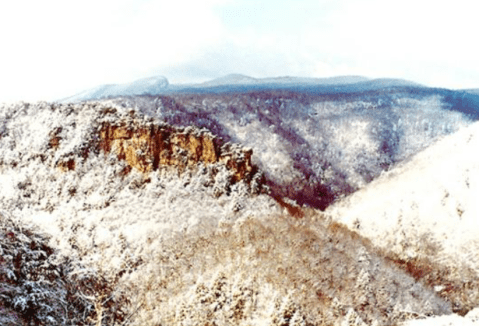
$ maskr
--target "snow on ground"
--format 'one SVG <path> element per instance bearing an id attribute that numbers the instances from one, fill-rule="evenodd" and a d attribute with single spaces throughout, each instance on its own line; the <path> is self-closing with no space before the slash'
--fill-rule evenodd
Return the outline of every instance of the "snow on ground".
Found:
<path id="1" fill-rule="evenodd" d="M 475 326 L 479 325 L 479 308 L 476 308 L 463 317 L 454 314 L 452 315 L 448 315 L 431 317 L 423 319 L 411 320 L 406 322 L 401 325 L 406 326 Z"/>
<path id="2" fill-rule="evenodd" d="M 94 153 L 82 159 L 82 152 L 94 136 L 112 103 L 105 102 L 72 105 L 40 104 L 21 104 L 0 108 L 0 118 L 3 123 L 0 135 L 0 207 L 26 224 L 33 224 L 52 235 L 51 245 L 83 267 L 78 273 L 103 273 L 112 279 L 121 274 L 127 265 L 136 267 L 155 258 L 160 275 L 165 267 L 158 257 L 169 239 L 174 241 L 172 254 L 165 257 L 177 260 L 182 249 L 186 254 L 205 241 L 208 250 L 196 249 L 205 269 L 212 267 L 203 254 L 218 255 L 219 267 L 224 268 L 223 259 L 227 260 L 240 246 L 257 241 L 241 259 L 241 264 L 247 272 L 274 279 L 279 277 L 281 289 L 289 289 L 291 280 L 318 286 L 322 292 L 311 286 L 307 295 L 316 299 L 321 296 L 327 302 L 338 302 L 339 316 L 345 311 L 361 311 L 360 301 L 373 299 L 384 304 L 381 312 L 371 305 L 372 319 L 385 311 L 392 314 L 384 317 L 393 318 L 392 308 L 396 309 L 397 318 L 412 311 L 425 314 L 451 313 L 451 306 L 432 290 L 373 253 L 369 259 L 361 258 L 358 238 L 331 226 L 311 230 L 307 227 L 293 234 L 294 226 L 274 219 L 280 212 L 278 205 L 267 195 L 251 196 L 241 182 L 231 186 L 231 191 L 216 195 L 213 189 L 221 184 L 221 177 L 206 187 L 204 167 L 185 173 L 163 169 L 145 175 L 134 170 L 122 176 L 126 162 L 118 160 L 115 154 Z M 401 255 L 413 256 L 422 254 L 423 241 L 440 244 L 437 259 L 445 257 L 451 261 L 456 252 L 472 267 L 479 267 L 474 254 L 478 244 L 474 218 L 479 210 L 474 195 L 479 191 L 479 158 L 473 153 L 479 142 L 479 124 L 444 140 L 397 169 L 386 174 L 373 184 L 328 211 L 329 216 L 354 228 L 378 245 L 395 250 Z M 188 259 L 183 276 L 171 276 L 179 283 L 202 274 L 203 269 L 193 274 Z M 237 243 L 230 243 L 230 237 L 207 239 L 213 230 L 221 230 L 223 226 L 227 235 L 237 236 Z M 77 160 L 74 169 L 62 171 L 57 164 L 73 157 Z M 278 276 L 280 262 L 292 278 Z M 119 115 L 130 116 L 129 108 L 116 107 Z M 350 290 L 343 292 L 343 282 L 338 286 L 332 277 L 339 277 Z M 365 294 L 357 299 L 352 293 L 362 286 Z M 324 250 L 325 261 L 319 264 L 317 251 Z M 183 244 L 190 234 L 195 237 L 188 246 Z M 201 300 L 190 304 L 203 311 Z M 267 270 L 260 273 L 256 268 L 270 264 Z M 249 251 L 262 259 L 251 260 Z M 234 224 L 239 227 L 235 232 L 228 227 Z M 55 137 L 62 139 L 56 149 Z M 179 293 L 178 302 L 184 299 L 184 293 Z M 219 176 L 224 167 L 216 166 Z M 251 223 L 251 230 L 240 226 Z M 270 291 L 262 289 L 266 298 Z M 240 267 L 231 265 L 236 273 Z M 252 218 L 262 222 L 247 222 Z M 283 153 L 278 153 L 279 164 Z M 240 230 L 248 231 L 242 236 Z M 275 141 L 273 147 L 281 142 Z"/>
<path id="3" fill-rule="evenodd" d="M 147 116 L 157 117 L 175 126 L 186 126 L 193 125 L 206 128 L 227 140 L 253 148 L 253 161 L 265 173 L 275 196 L 289 198 L 301 204 L 323 209 L 339 198 L 362 187 L 396 164 L 426 148 L 442 136 L 450 134 L 471 123 L 479 117 L 465 112 L 476 112 L 474 107 L 463 108 L 453 100 L 457 94 L 443 90 L 397 88 L 378 92 L 336 93 L 321 95 L 289 91 L 280 92 L 270 91 L 222 94 L 171 94 L 167 96 L 148 96 L 122 97 L 112 99 L 116 104 L 131 107 L 136 107 Z"/>
<path id="4" fill-rule="evenodd" d="M 327 209 L 326 214 L 334 220 L 345 224 L 371 240 L 375 245 L 394 252 L 405 259 L 427 255 L 430 259 L 453 266 L 459 262 L 465 264 L 479 273 L 479 151 L 479 124 L 476 123 L 444 138 L 398 167 L 384 174 L 366 187 Z"/>
<path id="5" fill-rule="evenodd" d="M 33 223 L 53 236 L 52 245 L 63 248 L 66 255 L 76 253 L 72 248 L 81 248 L 85 252 L 90 252 L 88 259 L 95 256 L 94 252 L 101 250 L 112 257 L 118 254 L 115 245 L 124 237 L 134 250 L 142 250 L 149 246 L 156 247 L 163 237 L 169 237 L 179 232 L 203 230 L 209 232 L 219 226 L 232 224 L 254 214 L 260 215 L 281 212 L 279 208 L 271 198 L 265 195 L 251 196 L 242 182 L 231 185 L 229 193 L 215 194 L 215 187 L 224 187 L 220 176 L 229 172 L 219 163 L 206 167 L 199 164 L 197 169 L 180 173 L 174 168 L 159 170 L 145 175 L 133 169 L 129 174 L 121 176 L 127 164 L 118 159 L 116 154 L 94 153 L 91 147 L 88 158 L 82 158 L 82 153 L 92 140 L 102 122 L 114 119 L 131 119 L 131 108 L 120 107 L 106 101 L 101 103 L 59 104 L 41 103 L 31 104 L 21 103 L 0 107 L 0 119 L 3 123 L 3 130 L 0 136 L 0 208 L 27 223 Z M 60 161 L 75 158 L 75 168 L 70 171 L 61 171 L 57 166 Z M 215 179 L 211 180 L 207 170 L 213 168 L 218 171 Z M 58 147 L 52 146 L 53 137 L 60 137 Z M 105 113 L 112 108 L 118 111 L 115 117 Z"/>

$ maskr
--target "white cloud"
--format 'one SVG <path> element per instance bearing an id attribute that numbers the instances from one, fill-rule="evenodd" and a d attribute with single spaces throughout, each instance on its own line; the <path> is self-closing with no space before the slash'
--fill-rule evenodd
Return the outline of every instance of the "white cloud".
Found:
<path id="1" fill-rule="evenodd" d="M 2 32 L 0 43 L 5 50 L 0 54 L 0 87 L 7 96 L 0 99 L 50 99 L 61 94 L 68 95 L 81 89 L 104 83 L 124 82 L 141 77 L 154 67 L 174 65 L 198 55 L 201 49 L 207 47 L 219 38 L 222 30 L 221 23 L 213 13 L 213 8 L 220 1 L 203 1 L 181 0 L 172 2 L 120 0 L 69 2 L 53 0 L 41 1 L 23 1 L 4 3 L 0 5 L 0 28 Z"/>
<path id="2" fill-rule="evenodd" d="M 342 57 L 341 63 L 349 63 L 352 70 L 369 72 L 370 75 L 406 78 L 432 85 L 450 87 L 479 87 L 479 59 L 479 50 L 478 43 L 473 41 L 473 34 L 479 27 L 476 17 L 478 6 L 473 2 L 460 0 L 453 3 L 442 1 L 407 0 L 400 2 L 389 2 L 373 0 L 364 1 L 344 1 L 342 7 L 332 12 L 328 19 L 329 30 L 323 33 L 322 24 L 311 25 L 304 31 L 307 35 L 305 46 L 310 53 L 321 53 L 329 57 Z M 470 84 L 471 78 L 466 78 L 463 70 L 468 70 L 468 74 L 475 76 L 476 85 Z M 437 80 L 438 69 L 442 71 L 441 78 Z"/>
<path id="3" fill-rule="evenodd" d="M 341 75 L 364 75 L 370 77 L 404 78 L 428 85 L 455 88 L 479 87 L 479 50 L 475 42 L 471 42 L 472 31 L 479 30 L 474 16 L 476 11 L 471 3 L 460 0 L 452 6 L 450 2 L 415 0 L 407 0 L 399 3 L 370 0 L 361 1 L 343 0 L 335 2 L 299 0 L 292 5 L 280 2 L 276 5 L 267 0 L 258 4 L 247 1 L 238 1 L 232 6 L 226 7 L 226 13 L 219 14 L 226 29 L 220 43 L 210 48 L 207 54 L 191 59 L 187 65 L 192 72 L 203 73 L 206 79 L 233 72 L 237 72 L 259 77 L 286 75 L 296 75 L 322 77 Z M 163 70 L 174 75 L 177 70 L 186 70 L 182 67 Z M 188 79 L 184 75 L 179 80 Z"/>
<path id="4" fill-rule="evenodd" d="M 199 1 L 188 0 L 168 1 L 142 0 L 85 0 L 81 2 L 20 0 L 0 3 L 0 77 L 1 101 L 11 99 L 49 99 L 62 97 L 99 84 L 125 82 L 157 73 L 164 74 L 173 82 L 199 81 L 233 72 L 248 74 L 257 77 L 285 75 L 296 75 L 322 77 L 337 75 L 364 75 L 370 77 L 388 77 L 405 78 L 430 85 L 449 87 L 479 87 L 479 48 L 473 34 L 479 27 L 474 13 L 478 12 L 474 2 L 463 0 L 452 2 L 423 0 L 405 0 L 401 2 L 337 0 L 298 0 L 293 3 L 286 1 L 215 0 Z"/>

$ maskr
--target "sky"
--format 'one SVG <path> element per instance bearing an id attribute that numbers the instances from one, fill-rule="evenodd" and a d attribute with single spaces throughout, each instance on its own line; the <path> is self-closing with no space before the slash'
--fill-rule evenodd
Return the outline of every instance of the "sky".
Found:
<path id="1" fill-rule="evenodd" d="M 458 88 L 479 88 L 479 42 L 475 34 L 479 29 L 479 2 L 468 0 L 443 1 L 417 0 L 388 1 L 378 0 L 181 0 L 170 1 L 150 0 L 89 0 L 75 1 L 53 0 L 0 1 L 0 102 L 19 101 L 57 100 L 99 85 L 124 83 L 151 76 L 164 75 L 173 84 L 202 82 L 233 73 L 243 74 L 258 78 L 282 76 L 325 77 L 351 75 L 359 75 L 371 78 L 402 78 L 433 87 Z"/>

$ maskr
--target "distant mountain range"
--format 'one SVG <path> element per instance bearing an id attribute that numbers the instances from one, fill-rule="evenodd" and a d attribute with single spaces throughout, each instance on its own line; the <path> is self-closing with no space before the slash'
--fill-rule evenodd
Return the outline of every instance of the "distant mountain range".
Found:
<path id="1" fill-rule="evenodd" d="M 345 76 L 326 78 L 316 78 L 294 77 L 289 76 L 269 78 L 255 78 L 240 74 L 231 74 L 229 75 L 196 85 L 196 87 L 213 87 L 229 85 L 259 85 L 263 84 L 290 85 L 334 85 L 351 84 L 369 80 L 368 78 L 357 76 Z"/>
<path id="2" fill-rule="evenodd" d="M 408 86 L 387 87 L 387 80 L 376 80 L 349 85 L 325 87 L 312 87 L 313 91 L 284 89 L 251 89 L 247 92 L 216 92 L 196 91 L 171 93 L 167 95 L 121 97 L 110 100 L 124 107 L 135 107 L 148 116 L 155 117 L 172 125 L 186 127 L 192 125 L 209 130 L 226 141 L 240 143 L 253 149 L 253 159 L 265 174 L 268 184 L 276 198 L 286 197 L 310 206 L 323 209 L 342 196 L 360 188 L 393 166 L 427 147 L 440 137 L 451 133 L 479 119 L 479 96 L 455 91 Z M 348 93 L 344 89 L 355 90 Z M 344 91 L 333 91 L 338 88 Z"/>
<path id="3" fill-rule="evenodd" d="M 102 86 L 64 100 L 64 102 L 108 98 L 125 107 L 138 107 L 141 112 L 149 116 L 158 118 L 172 125 L 186 127 L 192 125 L 209 130 L 226 140 L 243 144 L 254 149 L 253 158 L 265 173 L 270 187 L 277 198 L 287 197 L 300 203 L 323 209 L 342 196 L 360 188 L 394 165 L 432 144 L 438 137 L 449 134 L 479 119 L 479 96 L 468 92 L 425 87 L 413 82 L 397 79 L 369 79 L 357 76 L 346 76 L 320 79 L 314 78 L 288 77 L 266 78 L 259 79 L 239 74 L 233 74 L 200 84 L 172 85 L 163 77 L 155 77 L 139 80 L 129 84 Z M 274 139 L 277 143 L 269 144 Z"/>
<path id="4" fill-rule="evenodd" d="M 365 77 L 357 76 L 344 76 L 325 78 L 315 78 L 293 77 L 288 76 L 271 78 L 255 78 L 239 74 L 231 74 L 226 76 L 202 83 L 194 84 L 169 84 L 167 79 L 162 76 L 151 77 L 135 81 L 131 83 L 104 85 L 87 90 L 67 98 L 61 99 L 60 102 L 77 102 L 87 100 L 110 98 L 121 96 L 150 95 L 164 95 L 178 93 L 218 93 L 239 92 L 261 90 L 288 89 L 298 91 L 318 93 L 347 92 L 353 92 L 380 89 L 391 87 L 403 87 L 407 86 L 416 87 L 422 86 L 414 82 L 398 79 L 369 79 Z"/>

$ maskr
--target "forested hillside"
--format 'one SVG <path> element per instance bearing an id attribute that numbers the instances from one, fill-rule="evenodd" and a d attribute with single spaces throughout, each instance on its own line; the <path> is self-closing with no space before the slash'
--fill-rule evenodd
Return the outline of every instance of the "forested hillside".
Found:
<path id="1" fill-rule="evenodd" d="M 126 106 L 135 106 L 146 115 L 156 117 L 176 126 L 186 126 L 193 125 L 210 130 L 227 141 L 237 142 L 252 148 L 255 154 L 253 160 L 265 174 L 273 196 L 293 199 L 300 205 L 304 204 L 323 209 L 338 198 L 356 191 L 396 164 L 412 156 L 436 141 L 439 137 L 450 134 L 478 119 L 479 105 L 463 101 L 455 92 L 422 88 L 401 87 L 361 92 L 324 94 L 316 95 L 311 93 L 285 90 L 218 94 L 182 94 L 154 97 L 126 97 L 114 99 L 115 103 Z"/>
<path id="2" fill-rule="evenodd" d="M 306 86 L 298 89 L 252 89 L 243 92 L 219 91 L 178 92 L 165 95 L 126 96 L 76 103 L 18 103 L 0 106 L 0 202 L 1 216 L 0 307 L 4 325 L 212 325 L 394 325 L 407 321 L 456 313 L 470 317 L 450 317 L 473 323 L 474 309 L 479 303 L 475 232 L 476 157 L 474 153 L 478 113 L 474 95 L 408 85 L 390 87 L 362 80 L 371 88 L 361 91 L 348 84 L 349 92 L 314 92 Z"/>

